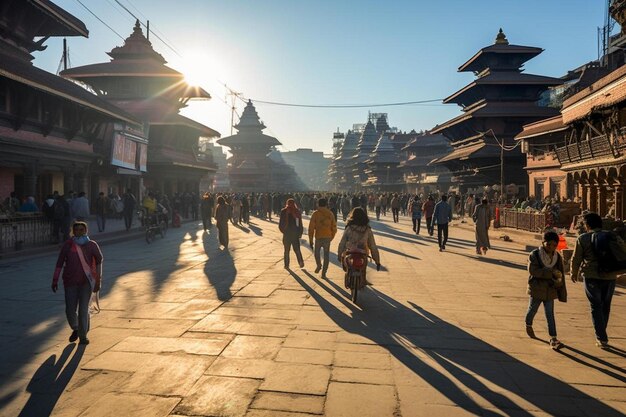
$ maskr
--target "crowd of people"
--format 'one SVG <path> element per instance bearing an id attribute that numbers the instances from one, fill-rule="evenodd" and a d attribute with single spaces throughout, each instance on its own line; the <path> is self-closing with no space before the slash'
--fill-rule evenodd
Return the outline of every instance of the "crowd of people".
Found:
<path id="1" fill-rule="evenodd" d="M 399 223 L 401 216 L 409 216 L 413 233 L 420 235 L 424 221 L 427 235 L 433 237 L 436 226 L 439 251 L 445 251 L 449 231 L 448 226 L 454 217 L 472 217 L 475 229 L 476 255 L 485 255 L 491 247 L 488 232 L 493 220 L 493 204 L 487 196 L 469 194 L 461 198 L 455 195 L 392 193 L 207 193 L 178 193 L 171 196 L 149 191 L 140 203 L 129 189 L 121 196 L 100 194 L 92 206 L 83 192 L 62 195 L 56 192 L 48 196 L 39 208 L 31 197 L 21 202 L 12 194 L 1 204 L 4 212 L 18 212 L 41 211 L 52 221 L 54 237 L 62 244 L 53 279 L 52 290 L 57 291 L 59 278 L 63 277 L 65 290 L 67 320 L 72 330 L 70 341 L 80 339 L 81 343 L 88 343 L 89 315 L 87 311 L 91 294 L 99 289 L 102 272 L 102 255 L 97 244 L 89 239 L 86 218 L 95 213 L 99 231 L 105 231 L 107 216 L 123 217 L 127 230 L 131 228 L 137 209 L 149 214 L 160 214 L 175 222 L 176 216 L 202 221 L 203 229 L 208 232 L 216 224 L 220 245 L 227 251 L 229 243 L 229 224 L 240 226 L 251 223 L 251 215 L 272 222 L 274 218 L 282 235 L 284 268 L 290 268 L 290 253 L 294 253 L 299 267 L 305 267 L 300 242 L 304 234 L 303 216 L 309 216 L 308 242 L 314 253 L 315 271 L 326 279 L 330 262 L 331 244 L 338 232 L 339 217 L 346 223 L 337 248 L 337 257 L 342 266 L 346 252 L 357 250 L 371 256 L 379 269 L 380 256 L 370 222 L 370 215 L 377 220 L 389 215 L 394 223 Z M 577 239 L 571 263 L 571 278 L 573 282 L 584 281 L 584 289 L 590 305 L 597 346 L 609 348 L 607 328 L 616 279 L 615 271 L 607 271 L 607 252 L 620 261 L 620 270 L 626 270 L 626 244 L 617 236 L 602 230 L 602 219 L 595 213 L 586 213 L 582 218 L 583 229 Z M 564 345 L 557 337 L 554 300 L 567 301 L 564 260 L 557 248 L 561 237 L 550 229 L 544 234 L 541 246 L 530 253 L 528 260 L 528 288 L 529 302 L 525 318 L 527 336 L 536 338 L 532 322 L 540 307 L 544 306 L 551 348 L 558 350 Z M 530 198 L 515 203 L 514 208 L 537 210 L 538 203 Z M 540 208 L 558 214 L 558 202 L 547 200 Z M 613 242 L 600 252 L 597 240 Z"/>

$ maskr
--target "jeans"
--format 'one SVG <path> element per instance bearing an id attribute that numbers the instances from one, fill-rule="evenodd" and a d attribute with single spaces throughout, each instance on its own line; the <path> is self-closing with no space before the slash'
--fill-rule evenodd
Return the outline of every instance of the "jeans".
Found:
<path id="1" fill-rule="evenodd" d="M 125 223 L 125 227 L 127 231 L 132 227 L 133 215 L 133 211 L 124 211 L 123 214 L 124 219 Z"/>
<path id="2" fill-rule="evenodd" d="M 585 292 L 591 307 L 592 320 L 594 327 L 597 340 L 608 342 L 608 336 L 606 331 L 608 324 L 612 298 L 615 288 L 616 280 L 589 279 L 585 279 Z"/>
<path id="3" fill-rule="evenodd" d="M 448 223 L 444 223 L 446 224 L 437 224 L 438 236 L 438 243 L 440 248 L 445 248 L 448 238 Z M 442 233 L 443 235 L 443 240 L 442 237 Z"/>
<path id="4" fill-rule="evenodd" d="M 432 222 L 432 217 L 427 217 L 426 220 L 427 230 L 429 235 L 432 236 L 434 235 L 434 225 Z"/>
<path id="5" fill-rule="evenodd" d="M 399 213 L 400 209 L 398 208 L 392 208 L 392 212 L 393 218 L 394 223 L 398 223 L 399 221 Z"/>
<path id="6" fill-rule="evenodd" d="M 87 281 L 80 286 L 72 286 L 64 288 L 66 308 L 66 317 L 69 325 L 73 330 L 77 330 L 79 338 L 83 339 L 86 338 L 90 326 L 89 304 L 92 292 L 90 283 Z"/>
<path id="7" fill-rule="evenodd" d="M 528 309 L 526 315 L 525 322 L 527 326 L 532 326 L 534 318 L 540 306 L 543 302 L 546 319 L 548 326 L 548 332 L 550 337 L 556 338 L 557 334 L 554 313 L 554 300 L 541 301 L 530 297 Z"/>
<path id="8" fill-rule="evenodd" d="M 417 233 L 418 234 L 420 233 L 421 223 L 421 218 L 414 218 L 412 219 L 413 227 L 413 231 Z"/>
<path id="9" fill-rule="evenodd" d="M 378 220 L 380 220 L 381 208 L 380 206 L 376 206 L 375 208 L 376 218 Z"/>
<path id="10" fill-rule="evenodd" d="M 316 238 L 314 246 L 314 253 L 316 264 L 319 268 L 321 265 L 321 258 L 320 254 L 322 247 L 324 251 L 324 255 L 322 271 L 322 275 L 325 276 L 328 269 L 329 263 L 329 254 L 330 248 L 331 238 Z"/>
<path id="11" fill-rule="evenodd" d="M 290 260 L 290 250 L 292 246 L 296 255 L 297 260 L 300 266 L 304 266 L 304 263 L 300 248 L 300 243 L 298 237 L 289 237 L 283 234 L 284 256 L 284 266 L 289 268 Z"/>
<path id="12" fill-rule="evenodd" d="M 106 218 L 104 215 L 96 215 L 97 224 L 99 232 L 105 232 Z"/>

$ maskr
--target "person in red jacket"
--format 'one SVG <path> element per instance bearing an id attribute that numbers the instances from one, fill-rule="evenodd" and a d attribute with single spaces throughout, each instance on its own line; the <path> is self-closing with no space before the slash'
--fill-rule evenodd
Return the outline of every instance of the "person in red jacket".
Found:
<path id="1" fill-rule="evenodd" d="M 53 292 L 57 293 L 59 277 L 62 271 L 62 276 L 65 295 L 66 313 L 67 320 L 72 332 L 69 338 L 69 342 L 73 342 L 80 338 L 80 344 L 86 345 L 90 342 L 87 336 L 90 325 L 89 305 L 92 293 L 100 291 L 103 256 L 97 243 L 89 239 L 87 234 L 88 228 L 86 222 L 75 222 L 72 226 L 73 237 L 64 243 L 59 254 L 51 286 Z"/>

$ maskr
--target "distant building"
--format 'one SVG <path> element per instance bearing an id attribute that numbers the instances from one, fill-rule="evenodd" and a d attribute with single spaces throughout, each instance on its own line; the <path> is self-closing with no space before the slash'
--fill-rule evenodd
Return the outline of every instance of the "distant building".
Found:
<path id="1" fill-rule="evenodd" d="M 222 147 L 215 144 L 213 139 L 209 138 L 200 138 L 200 151 L 205 154 L 207 159 L 211 159 L 217 170 L 213 175 L 207 175 L 201 180 L 200 187 L 201 192 L 226 191 L 230 189 L 230 183 L 228 178 L 227 163 L 227 157 Z"/>
<path id="2" fill-rule="evenodd" d="M 303 191 L 304 186 L 292 167 L 284 163 L 280 154 L 272 154 L 281 143 L 276 138 L 266 135 L 262 132 L 266 127 L 260 120 L 255 108 L 249 100 L 235 129 L 239 132 L 234 135 L 219 139 L 217 143 L 230 149 L 232 157 L 228 159 L 228 173 L 231 189 L 240 192 L 269 192 L 280 191 L 284 192 Z"/>
<path id="3" fill-rule="evenodd" d="M 280 153 L 285 163 L 293 167 L 298 176 L 309 190 L 322 191 L 328 190 L 328 174 L 331 158 L 324 156 L 323 152 L 316 152 L 311 149 L 301 148 L 294 151 Z"/>
<path id="4" fill-rule="evenodd" d="M 363 184 L 368 190 L 375 191 L 399 192 L 404 190 L 405 186 L 402 173 L 398 166 L 400 162 L 400 156 L 390 139 L 391 133 L 387 132 L 381 134 L 376 146 L 365 162 L 366 167 L 365 172 L 367 176 L 367 180 Z"/>
<path id="5" fill-rule="evenodd" d="M 406 190 L 411 193 L 421 193 L 426 194 L 438 192 L 444 193 L 448 191 L 452 180 L 450 171 L 444 166 L 440 164 L 431 164 L 431 162 L 451 152 L 451 147 L 448 140 L 442 135 L 433 135 L 428 132 L 422 133 L 413 132 L 411 132 L 412 139 L 407 142 L 402 149 L 403 155 L 399 166 L 404 176 L 404 180 L 406 184 Z"/>

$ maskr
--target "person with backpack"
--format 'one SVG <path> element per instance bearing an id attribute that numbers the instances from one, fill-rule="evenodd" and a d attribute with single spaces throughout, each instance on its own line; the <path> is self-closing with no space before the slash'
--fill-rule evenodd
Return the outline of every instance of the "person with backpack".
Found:
<path id="1" fill-rule="evenodd" d="M 533 328 L 533 320 L 539 308 L 543 303 L 550 339 L 550 347 L 556 351 L 564 346 L 558 339 L 554 314 L 554 300 L 558 298 L 562 302 L 567 302 L 567 295 L 564 278 L 564 269 L 562 256 L 556 249 L 559 242 L 559 235 L 553 231 L 549 231 L 544 234 L 542 246 L 532 251 L 529 256 L 528 265 L 529 278 L 527 292 L 530 298 L 525 320 L 528 337 L 536 338 Z"/>
<path id="2" fill-rule="evenodd" d="M 590 303 L 592 319 L 596 338 L 596 346 L 604 349 L 608 347 L 609 340 L 607 332 L 611 303 L 616 284 L 617 272 L 626 269 L 626 245 L 622 239 L 614 233 L 602 230 L 602 218 L 596 213 L 590 212 L 583 216 L 584 233 L 577 238 L 571 262 L 571 279 L 575 284 L 579 279 L 584 281 L 585 293 Z"/>

